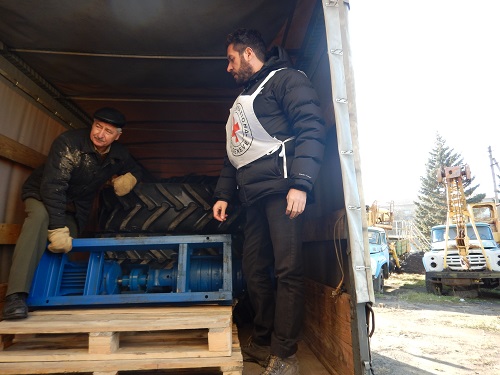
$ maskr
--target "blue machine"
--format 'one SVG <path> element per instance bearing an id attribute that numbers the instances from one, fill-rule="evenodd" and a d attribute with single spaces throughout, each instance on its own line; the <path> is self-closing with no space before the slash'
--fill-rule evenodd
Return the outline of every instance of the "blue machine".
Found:
<path id="1" fill-rule="evenodd" d="M 73 250 L 67 254 L 56 254 L 46 251 L 43 256 L 36 271 L 27 302 L 30 307 L 81 306 L 107 306 L 121 304 L 132 304 L 209 303 L 232 304 L 233 294 L 239 293 L 243 288 L 243 280 L 239 263 L 232 260 L 231 235 L 187 235 L 185 236 L 167 236 L 73 239 Z"/>

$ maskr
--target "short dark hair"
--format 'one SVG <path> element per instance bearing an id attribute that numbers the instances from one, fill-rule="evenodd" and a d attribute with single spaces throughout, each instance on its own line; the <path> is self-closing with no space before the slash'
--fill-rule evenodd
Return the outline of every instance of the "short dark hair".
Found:
<path id="1" fill-rule="evenodd" d="M 252 48 L 258 59 L 265 63 L 266 55 L 266 45 L 259 31 L 254 29 L 250 29 L 240 28 L 231 33 L 227 36 L 225 46 L 227 50 L 229 45 L 233 44 L 233 48 L 241 54 L 248 47 Z"/>

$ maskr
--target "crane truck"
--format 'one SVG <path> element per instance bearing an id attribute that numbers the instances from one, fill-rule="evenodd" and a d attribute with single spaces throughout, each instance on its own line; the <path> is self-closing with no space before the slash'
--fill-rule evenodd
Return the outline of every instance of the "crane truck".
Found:
<path id="1" fill-rule="evenodd" d="M 427 292 L 441 294 L 445 286 L 450 287 L 454 294 L 471 297 L 477 296 L 480 288 L 494 288 L 499 285 L 500 275 L 500 246 L 495 242 L 492 230 L 489 224 L 484 222 L 476 222 L 472 210 L 466 203 L 463 184 L 471 178 L 469 165 L 444 167 L 439 170 L 437 181 L 445 185 L 447 200 L 447 217 L 445 225 L 439 225 L 431 228 L 431 249 L 423 255 L 423 262 L 426 273 L 425 277 Z"/>

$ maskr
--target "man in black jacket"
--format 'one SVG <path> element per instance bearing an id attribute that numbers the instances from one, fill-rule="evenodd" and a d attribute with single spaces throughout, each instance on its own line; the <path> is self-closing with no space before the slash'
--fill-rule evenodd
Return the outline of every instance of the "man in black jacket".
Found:
<path id="1" fill-rule="evenodd" d="M 228 62 L 227 70 L 244 89 L 233 105 L 226 127 L 226 146 L 227 156 L 214 194 L 216 202 L 213 208 L 214 217 L 220 221 L 226 220 L 228 203 L 238 194 L 247 212 L 243 253 L 243 272 L 246 280 L 250 301 L 255 312 L 253 332 L 249 344 L 242 348 L 245 360 L 253 360 L 267 368 L 262 374 L 299 374 L 299 365 L 295 354 L 302 324 L 304 309 L 302 235 L 303 212 L 319 171 L 324 149 L 325 129 L 318 97 L 311 83 L 305 74 L 292 68 L 283 49 L 275 47 L 266 58 L 266 48 L 261 36 L 256 30 L 239 29 L 228 36 L 226 43 Z"/>
<path id="2" fill-rule="evenodd" d="M 26 300 L 36 268 L 48 244 L 48 249 L 56 253 L 69 252 L 72 247 L 72 237 L 84 230 L 96 192 L 111 178 L 116 195 L 122 196 L 129 193 L 142 175 L 139 165 L 134 161 L 125 147 L 115 141 L 119 139 L 125 124 L 125 116 L 115 109 L 106 107 L 95 111 L 92 129 L 80 129 L 68 131 L 56 138 L 51 147 L 45 164 L 34 170 L 23 186 L 22 197 L 25 204 L 27 216 L 24 223 L 14 251 L 2 319 L 19 319 L 26 318 L 28 314 Z"/>

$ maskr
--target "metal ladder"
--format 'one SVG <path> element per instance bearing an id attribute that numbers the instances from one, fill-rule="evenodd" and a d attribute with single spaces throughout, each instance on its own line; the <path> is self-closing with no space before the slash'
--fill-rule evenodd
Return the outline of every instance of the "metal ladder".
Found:
<path id="1" fill-rule="evenodd" d="M 412 220 L 403 220 L 399 221 L 395 221 L 391 233 L 398 238 L 404 239 L 408 239 L 413 248 L 420 252 L 428 251 L 431 245 L 429 240 L 426 236 L 425 237 Z"/>

